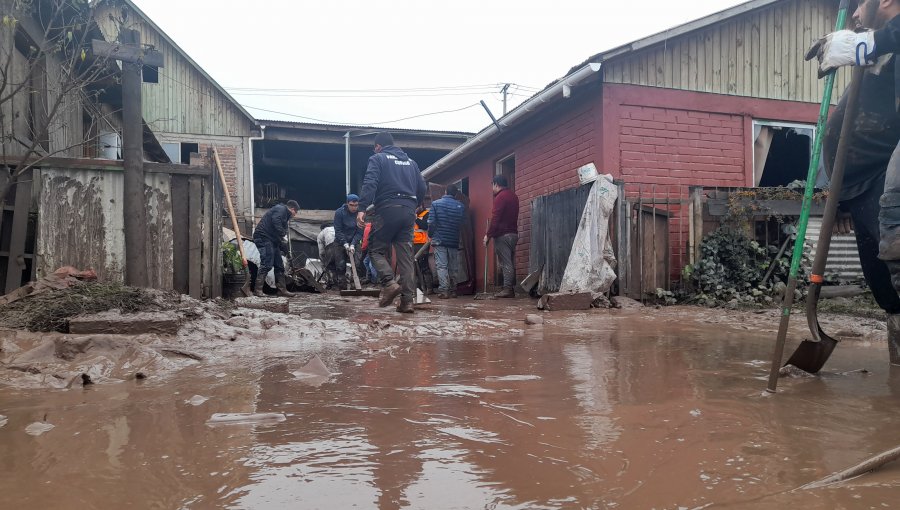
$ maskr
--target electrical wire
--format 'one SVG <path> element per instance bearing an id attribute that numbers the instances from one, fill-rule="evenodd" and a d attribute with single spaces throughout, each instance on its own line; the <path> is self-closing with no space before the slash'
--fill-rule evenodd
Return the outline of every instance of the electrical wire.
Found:
<path id="1" fill-rule="evenodd" d="M 287 116 L 326 124 L 351 125 L 368 125 L 373 126 L 385 124 L 389 124 L 406 120 L 462 111 L 479 105 L 481 103 L 475 103 L 461 108 L 424 113 L 398 119 L 386 121 L 366 123 L 358 123 L 338 122 L 275 110 L 268 109 L 245 104 L 239 103 L 244 108 Z M 159 74 L 200 94 L 208 97 L 215 98 L 212 94 L 181 81 L 166 73 L 160 69 Z"/>

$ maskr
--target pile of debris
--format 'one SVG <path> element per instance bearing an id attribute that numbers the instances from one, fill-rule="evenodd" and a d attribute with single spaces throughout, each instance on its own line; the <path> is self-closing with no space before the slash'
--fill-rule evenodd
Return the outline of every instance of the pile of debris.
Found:
<path id="1" fill-rule="evenodd" d="M 128 287 L 118 283 L 97 282 L 93 271 L 82 271 L 69 267 L 64 267 L 46 277 L 18 289 L 0 298 L 0 327 L 41 332 L 70 332 L 70 324 L 80 316 L 112 311 L 119 315 L 152 312 L 181 312 L 176 314 L 179 318 L 199 315 L 203 313 L 200 302 L 176 293 Z M 225 308 L 225 303 L 213 303 L 212 307 Z M 209 308 L 210 304 L 204 303 L 202 308 Z"/>

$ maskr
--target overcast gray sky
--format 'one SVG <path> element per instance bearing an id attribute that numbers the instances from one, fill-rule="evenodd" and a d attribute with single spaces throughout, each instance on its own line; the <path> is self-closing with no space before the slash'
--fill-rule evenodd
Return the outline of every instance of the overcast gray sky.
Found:
<path id="1" fill-rule="evenodd" d="M 644 0 L 640 1 L 578 0 L 511 1 L 459 0 L 440 2 L 425 0 L 255 0 L 136 0 L 136 4 L 256 118 L 369 125 L 410 117 L 416 118 L 379 125 L 390 127 L 468 131 L 478 131 L 490 122 L 477 102 L 483 99 L 498 116 L 502 109 L 500 86 L 511 82 L 510 109 L 591 55 L 744 2 L 737 0 Z M 423 114 L 462 109 L 453 113 Z"/>

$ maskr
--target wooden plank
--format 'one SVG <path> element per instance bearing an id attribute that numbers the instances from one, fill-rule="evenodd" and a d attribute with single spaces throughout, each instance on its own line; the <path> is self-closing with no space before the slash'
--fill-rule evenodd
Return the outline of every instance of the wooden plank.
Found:
<path id="1" fill-rule="evenodd" d="M 188 285 L 189 295 L 197 299 L 202 298 L 202 273 L 203 269 L 202 258 L 202 239 L 201 235 L 202 209 L 202 177 L 190 176 L 189 181 L 189 214 L 188 218 L 189 232 L 188 256 L 189 262 Z"/>
<path id="2" fill-rule="evenodd" d="M 22 286 L 22 276 L 26 266 L 24 262 L 25 245 L 29 215 L 32 197 L 32 171 L 29 170 L 20 175 L 15 185 L 15 210 L 13 217 L 5 286 L 5 294 Z"/>
<path id="3" fill-rule="evenodd" d="M 190 218 L 189 199 L 189 177 L 181 175 L 173 175 L 171 181 L 171 189 L 173 241 L 173 286 L 174 290 L 183 294 L 189 294 L 189 256 L 190 222 L 181 221 L 185 218 Z"/>
<path id="4" fill-rule="evenodd" d="M 153 163 L 145 163 L 145 172 L 156 173 L 166 173 L 176 175 L 199 176 L 208 176 L 212 173 L 210 168 L 206 167 L 200 167 L 181 164 Z"/>
<path id="5" fill-rule="evenodd" d="M 629 245 L 629 228 L 630 220 L 629 216 L 630 210 L 625 195 L 624 182 L 618 181 L 617 186 L 618 196 L 616 204 L 616 214 L 617 218 L 616 227 L 616 243 L 617 245 L 616 254 L 619 260 L 617 265 L 619 282 L 618 291 L 618 295 L 623 296 L 627 295 L 628 291 L 630 275 L 628 271 L 630 258 Z"/>
<path id="6" fill-rule="evenodd" d="M 222 283 L 223 263 L 221 251 L 222 237 L 222 200 L 224 196 L 224 190 L 216 173 L 212 173 L 209 179 L 207 179 L 209 194 L 210 227 L 209 232 L 209 242 L 210 248 L 208 252 L 208 257 L 210 261 L 211 275 L 211 286 L 209 298 L 217 298 L 222 296 Z"/>
<path id="7" fill-rule="evenodd" d="M 110 42 L 99 40 L 92 40 L 92 52 L 97 56 L 107 57 L 125 62 L 136 63 L 140 62 L 146 65 L 156 67 L 164 67 L 164 60 L 162 54 L 158 51 L 147 48 L 143 48 L 139 45 L 124 44 L 119 42 Z"/>

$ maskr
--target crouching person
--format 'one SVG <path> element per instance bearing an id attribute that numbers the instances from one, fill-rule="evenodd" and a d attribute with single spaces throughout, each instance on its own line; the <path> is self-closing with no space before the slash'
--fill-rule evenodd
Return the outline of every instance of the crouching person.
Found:
<path id="1" fill-rule="evenodd" d="M 276 288 L 279 296 L 292 297 L 293 293 L 288 291 L 286 287 L 284 263 L 282 257 L 282 246 L 287 232 L 289 220 L 296 214 L 299 209 L 298 203 L 291 199 L 285 204 L 278 204 L 271 208 L 262 218 L 254 230 L 253 239 L 260 253 L 260 263 L 254 288 L 254 296 L 264 297 L 263 288 L 266 276 L 274 267 Z"/>

